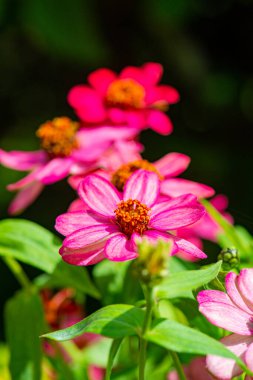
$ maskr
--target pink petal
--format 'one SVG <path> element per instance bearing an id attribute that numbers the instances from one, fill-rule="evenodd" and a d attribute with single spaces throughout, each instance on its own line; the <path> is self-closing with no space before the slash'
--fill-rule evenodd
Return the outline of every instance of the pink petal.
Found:
<path id="1" fill-rule="evenodd" d="M 160 239 L 167 241 L 170 241 L 173 245 L 171 253 L 170 251 L 171 255 L 172 255 L 176 254 L 178 250 L 178 247 L 171 235 L 165 232 L 160 231 L 156 230 L 148 230 L 144 232 L 143 237 L 148 238 L 148 240 L 152 243 L 156 243 L 157 240 Z"/>
<path id="2" fill-rule="evenodd" d="M 182 207 L 168 208 L 162 212 L 159 213 L 152 217 L 150 221 L 150 227 L 161 230 L 172 230 L 187 226 L 192 224 L 198 221 L 205 213 L 205 209 L 201 206 L 193 205 L 194 206 Z"/>
<path id="3" fill-rule="evenodd" d="M 89 365 L 88 370 L 89 380 L 103 380 L 105 375 L 105 369 L 103 368 L 98 367 L 94 365 Z"/>
<path id="4" fill-rule="evenodd" d="M 64 158 L 55 158 L 51 160 L 45 165 L 46 166 L 40 168 L 37 173 L 35 178 L 39 181 L 41 181 L 44 185 L 48 185 L 56 182 L 59 181 L 67 176 L 68 176 L 71 167 L 73 163 L 72 159 Z"/>
<path id="5" fill-rule="evenodd" d="M 78 189 L 78 193 L 80 197 L 88 207 L 97 213 L 106 216 L 114 217 L 114 212 L 117 208 L 118 203 L 122 200 L 119 193 L 116 189 L 110 182 L 103 178 L 95 174 L 86 177 L 79 185 Z"/>
<path id="6" fill-rule="evenodd" d="M 253 309 L 253 301 L 252 297 L 253 293 L 253 269 L 250 269 L 246 268 L 248 269 L 243 269 L 241 270 L 239 275 L 237 278 L 237 284 L 240 292 L 248 306 L 252 311 Z"/>
<path id="7" fill-rule="evenodd" d="M 106 68 L 101 68 L 97 70 L 96 70 L 90 74 L 89 75 L 87 79 L 90 85 L 95 89 L 100 92 L 101 96 L 105 94 L 108 87 L 116 78 L 116 74 L 111 70 Z"/>
<path id="8" fill-rule="evenodd" d="M 104 254 L 104 250 L 103 247 L 100 249 L 92 249 L 91 246 L 88 250 L 85 248 L 77 250 L 72 250 L 66 247 L 62 247 L 59 252 L 62 256 L 62 259 L 66 262 L 72 265 L 76 265 L 81 266 L 91 265 L 95 264 L 99 262 L 105 258 Z"/>
<path id="9" fill-rule="evenodd" d="M 40 168 L 37 168 L 35 169 L 27 175 L 18 181 L 14 183 L 8 185 L 7 188 L 10 191 L 14 191 L 19 190 L 29 185 L 36 180 L 36 176 Z"/>
<path id="10" fill-rule="evenodd" d="M 202 302 L 199 307 L 199 311 L 213 324 L 219 327 L 221 327 L 229 331 L 242 335 L 253 335 L 253 323 L 251 315 L 236 307 L 225 303 L 209 301 L 206 302 Z"/>
<path id="11" fill-rule="evenodd" d="M 63 242 L 63 246 L 72 249 L 81 249 L 85 247 L 99 244 L 107 240 L 112 233 L 118 232 L 118 227 L 115 225 L 109 224 L 96 224 L 85 227 L 82 228 L 73 232 L 65 238 Z"/>
<path id="12" fill-rule="evenodd" d="M 143 204 L 149 207 L 154 204 L 159 193 L 160 186 L 158 177 L 156 173 L 143 170 L 138 170 L 132 174 L 126 183 L 124 187 L 123 198 L 125 201 L 131 199 L 135 200 L 139 200 Z"/>
<path id="13" fill-rule="evenodd" d="M 252 342 L 248 348 L 245 354 L 245 357 L 244 357 L 246 364 L 251 371 L 253 371 L 253 340 L 252 338 Z"/>
<path id="14" fill-rule="evenodd" d="M 142 67 L 143 72 L 146 77 L 149 84 L 153 85 L 157 84 L 160 80 L 162 76 L 163 72 L 163 68 L 161 64 L 152 62 L 145 63 Z"/>
<path id="15" fill-rule="evenodd" d="M 217 194 L 210 202 L 217 210 L 221 212 L 226 210 L 228 206 L 228 197 L 225 195 L 221 194 Z"/>
<path id="16" fill-rule="evenodd" d="M 174 153 L 174 152 L 166 155 L 159 160 L 154 163 L 155 166 L 159 173 L 165 177 L 165 178 L 179 175 L 180 174 L 186 170 L 189 165 L 191 160 L 189 156 L 179 153 Z"/>
<path id="17" fill-rule="evenodd" d="M 106 112 L 101 98 L 96 91 L 92 89 L 87 86 L 81 85 L 73 87 L 70 91 L 68 95 L 68 102 L 75 110 L 80 119 L 88 123 L 98 123 L 103 121 L 106 117 Z"/>
<path id="18" fill-rule="evenodd" d="M 141 111 L 143 110 L 132 111 L 126 110 L 128 111 L 123 111 L 125 112 L 126 122 L 128 124 L 129 128 L 138 129 L 142 129 L 146 127 L 146 117 L 145 112 Z"/>
<path id="19" fill-rule="evenodd" d="M 171 236 L 178 247 L 179 250 L 186 253 L 194 258 L 201 259 L 203 259 L 207 257 L 207 255 L 197 247 L 190 242 L 188 241 L 172 235 Z"/>
<path id="20" fill-rule="evenodd" d="M 1 149 L 0 150 L 0 163 L 5 166 L 13 169 L 23 171 L 30 170 L 33 168 L 37 165 L 46 162 L 47 158 L 47 156 L 45 152 L 41 150 L 32 152 L 13 151 L 7 152 Z"/>
<path id="21" fill-rule="evenodd" d="M 137 253 L 134 242 L 133 240 L 128 240 L 126 236 L 122 233 L 117 233 L 119 234 L 116 234 L 107 241 L 105 248 L 105 255 L 109 260 L 114 261 L 122 261 L 131 260 L 137 257 Z"/>
<path id="22" fill-rule="evenodd" d="M 17 193 L 16 197 L 13 199 L 10 205 L 8 210 L 9 214 L 14 215 L 16 215 L 20 213 L 25 209 L 31 204 L 32 204 L 39 195 L 43 189 L 44 187 L 41 183 L 37 182 L 32 182 Z"/>
<path id="23" fill-rule="evenodd" d="M 231 272 L 226 275 L 225 283 L 226 285 L 226 289 L 229 296 L 236 306 L 238 306 L 238 307 L 246 312 L 251 313 L 253 314 L 253 308 L 249 308 L 245 302 L 243 298 L 238 289 L 237 284 L 237 275 L 233 272 Z"/>
<path id="24" fill-rule="evenodd" d="M 162 212 L 169 210 L 167 209 L 172 209 L 180 207 L 188 207 L 188 206 L 192 207 L 194 206 L 199 208 L 200 204 L 197 200 L 196 196 L 195 196 L 191 194 L 186 194 L 178 197 L 172 198 L 165 196 L 159 196 L 156 203 L 152 208 L 152 217 L 156 216 Z"/>
<path id="25" fill-rule="evenodd" d="M 128 66 L 122 70 L 119 76 L 120 79 L 126 78 L 129 79 L 133 79 L 138 82 L 144 86 L 147 84 L 148 80 L 148 79 L 145 75 L 142 68 L 132 66 Z"/>
<path id="26" fill-rule="evenodd" d="M 183 194 L 187 194 L 189 193 L 193 194 L 199 198 L 206 198 L 211 196 L 214 195 L 215 190 L 206 185 L 199 183 L 180 178 L 170 178 L 163 180 L 161 186 L 161 190 L 162 194 L 164 194 L 168 196 L 175 197 Z"/>
<path id="27" fill-rule="evenodd" d="M 107 219 L 101 216 L 90 211 L 80 211 L 82 210 L 74 212 L 69 212 L 61 215 L 57 217 L 56 221 L 55 228 L 58 232 L 65 236 L 67 236 L 80 229 L 91 226 L 100 225 L 104 223 L 106 223 Z"/>
<path id="28" fill-rule="evenodd" d="M 164 85 L 160 85 L 147 90 L 146 101 L 148 105 L 152 105 L 155 107 L 157 102 L 158 106 L 161 102 L 161 104 L 165 103 L 165 105 L 168 104 L 172 104 L 176 103 L 180 100 L 180 96 L 177 90 L 173 87 Z"/>
<path id="29" fill-rule="evenodd" d="M 227 294 L 221 291 L 215 290 L 205 290 L 198 293 L 197 300 L 199 304 L 210 302 L 217 303 L 221 303 L 226 304 L 232 306 L 234 306 L 233 302 L 231 300 Z"/>
<path id="30" fill-rule="evenodd" d="M 149 110 L 148 115 L 147 122 L 146 124 L 152 129 L 156 132 L 157 132 L 163 135 L 169 135 L 173 130 L 173 126 L 168 116 L 166 115 L 162 112 L 158 110 Z"/>
<path id="31" fill-rule="evenodd" d="M 207 358 L 207 366 L 209 371 L 216 377 L 223 380 L 229 380 L 241 374 L 242 370 L 238 367 L 234 360 L 216 356 L 208 355 Z M 252 337 L 241 336 L 236 334 L 232 334 L 221 339 L 221 342 L 231 351 L 242 359 L 250 344 L 252 343 L 253 339 Z"/>

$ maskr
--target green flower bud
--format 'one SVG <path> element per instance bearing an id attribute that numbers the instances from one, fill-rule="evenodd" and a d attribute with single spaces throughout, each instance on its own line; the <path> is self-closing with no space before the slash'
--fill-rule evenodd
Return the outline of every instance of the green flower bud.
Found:
<path id="1" fill-rule="evenodd" d="M 135 261 L 133 266 L 134 272 L 141 281 L 146 284 L 155 284 L 161 281 L 168 273 L 168 262 L 172 246 L 171 242 L 167 242 L 159 238 L 156 242 L 152 243 L 146 239 L 141 240 L 143 241 L 137 243 L 139 257 Z"/>
<path id="2" fill-rule="evenodd" d="M 230 248 L 227 248 L 222 250 L 218 256 L 218 260 L 222 260 L 223 262 L 223 269 L 227 271 L 231 270 L 229 269 L 237 268 L 240 262 L 238 252 L 238 250 L 234 247 Z"/>

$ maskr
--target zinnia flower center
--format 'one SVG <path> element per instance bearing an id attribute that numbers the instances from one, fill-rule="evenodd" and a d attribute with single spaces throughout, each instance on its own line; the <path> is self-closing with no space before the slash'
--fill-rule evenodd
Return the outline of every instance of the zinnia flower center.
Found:
<path id="1" fill-rule="evenodd" d="M 132 79 L 120 79 L 112 82 L 109 86 L 107 91 L 106 100 L 107 105 L 112 107 L 131 108 L 138 109 L 143 107 L 144 103 L 145 91 L 144 87 L 134 80 Z"/>
<path id="2" fill-rule="evenodd" d="M 146 170 L 151 172 L 155 172 L 162 181 L 163 177 L 156 168 L 153 164 L 146 160 L 137 160 L 121 166 L 119 168 L 112 176 L 111 181 L 114 185 L 119 191 L 123 191 L 124 186 L 129 177 L 137 170 L 140 169 Z"/>
<path id="3" fill-rule="evenodd" d="M 59 117 L 52 120 L 53 121 L 48 121 L 40 126 L 35 134 L 41 139 L 41 148 L 45 150 L 49 155 L 51 157 L 65 157 L 70 155 L 74 149 L 78 148 L 78 143 L 76 139 L 76 133 L 79 127 L 79 123 L 73 121 L 67 117 Z"/>
<path id="4" fill-rule="evenodd" d="M 128 236 L 135 232 L 141 235 L 148 229 L 148 225 L 150 218 L 148 214 L 150 210 L 147 206 L 141 203 L 140 201 L 130 199 L 126 201 L 122 201 L 117 205 L 118 207 L 114 212 L 116 216 L 116 221 L 120 228 L 122 232 Z"/>

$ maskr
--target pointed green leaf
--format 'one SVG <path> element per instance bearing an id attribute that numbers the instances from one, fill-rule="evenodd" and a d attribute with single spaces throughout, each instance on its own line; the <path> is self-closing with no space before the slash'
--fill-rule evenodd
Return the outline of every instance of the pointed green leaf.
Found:
<path id="1" fill-rule="evenodd" d="M 155 292 L 156 297 L 160 299 L 164 298 L 187 297 L 192 297 L 191 291 L 209 282 L 215 278 L 218 274 L 220 270 L 221 266 L 221 261 L 210 265 L 202 269 L 177 272 L 170 275 L 157 286 Z"/>
<path id="2" fill-rule="evenodd" d="M 6 337 L 10 350 L 10 370 L 13 380 L 40 380 L 41 376 L 41 354 L 42 356 L 41 342 L 39 338 L 44 329 L 43 310 L 42 303 L 39 295 L 31 291 L 21 291 L 7 302 L 5 312 Z"/>
<path id="3" fill-rule="evenodd" d="M 62 341 L 72 339 L 84 333 L 89 332 L 98 334 L 115 339 L 133 335 L 139 335 L 141 331 L 145 314 L 144 311 L 138 308 L 128 305 L 118 304 L 120 305 L 112 305 L 102 308 L 83 320 L 65 329 L 43 335 L 43 337 L 59 341 Z"/>
<path id="4" fill-rule="evenodd" d="M 203 333 L 174 321 L 162 319 L 156 321 L 152 329 L 147 333 L 145 337 L 147 340 L 157 344 L 169 350 L 182 353 L 188 353 L 204 355 L 209 354 L 220 356 L 233 359 L 240 365 L 242 365 L 242 361 L 238 358 L 220 342 Z"/>

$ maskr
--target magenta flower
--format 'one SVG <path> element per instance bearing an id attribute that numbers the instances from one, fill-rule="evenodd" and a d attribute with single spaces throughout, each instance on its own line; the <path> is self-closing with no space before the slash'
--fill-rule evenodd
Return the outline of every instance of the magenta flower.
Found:
<path id="1" fill-rule="evenodd" d="M 58 117 L 41 125 L 37 132 L 41 142 L 41 150 L 31 152 L 15 151 L 7 152 L 0 149 L 0 163 L 5 166 L 20 171 L 29 171 L 29 174 L 16 183 L 8 185 L 8 190 L 19 192 L 12 202 L 9 208 L 9 214 L 16 214 L 22 211 L 36 199 L 45 185 L 51 184 L 63 179 L 70 174 L 77 174 L 96 169 L 100 164 L 99 162 L 108 151 L 113 151 L 115 145 L 120 144 L 120 140 L 132 138 L 136 135 L 134 129 L 124 128 L 116 129 L 109 126 L 102 126 L 98 128 L 92 128 L 78 129 L 80 125 L 66 117 Z M 129 144 L 134 144 L 134 142 L 129 142 Z M 135 149 L 140 149 L 137 145 Z"/>
<path id="2" fill-rule="evenodd" d="M 221 339 L 222 343 L 235 354 L 241 358 L 252 371 L 253 369 L 253 301 L 252 297 L 253 293 L 253 269 L 241 269 L 239 276 L 232 272 L 227 274 L 225 282 L 227 294 L 220 291 L 212 290 L 206 290 L 199 293 L 197 298 L 199 303 L 199 310 L 211 323 L 234 333 Z M 241 374 L 242 370 L 238 366 L 233 360 L 209 355 L 207 358 L 207 367 L 212 374 L 222 380 L 228 380 Z"/>
<path id="3" fill-rule="evenodd" d="M 119 75 L 110 70 L 105 68 L 99 69 L 91 73 L 88 77 L 88 85 L 78 85 L 72 88 L 69 93 L 68 98 L 69 103 L 75 110 L 79 118 L 85 122 L 95 124 L 109 122 L 114 124 L 118 127 L 119 124 L 124 124 L 141 130 L 149 127 L 159 133 L 166 135 L 172 132 L 173 128 L 172 124 L 169 118 L 165 115 L 163 111 L 168 109 L 169 105 L 179 101 L 179 95 L 176 89 L 172 87 L 164 85 L 157 85 L 162 75 L 163 70 L 161 65 L 157 63 L 147 63 L 140 67 L 134 67 L 130 66 L 123 69 Z"/>
<path id="4" fill-rule="evenodd" d="M 113 261 L 131 260 L 137 257 L 137 251 L 135 242 L 136 238 L 146 237 L 153 241 L 159 238 L 170 239 L 174 242 L 174 252 L 181 250 L 199 258 L 207 257 L 203 252 L 189 242 L 174 236 L 169 231 L 194 223 L 204 215 L 205 210 L 198 202 L 195 196 L 189 194 L 170 199 L 166 202 L 159 203 L 158 199 L 159 191 L 159 179 L 156 173 L 141 170 L 134 173 L 129 179 L 124 188 L 123 194 L 118 192 L 116 188 L 107 180 L 95 174 L 86 177 L 80 184 L 78 190 L 79 196 L 86 206 L 83 211 L 71 212 L 59 216 L 56 221 L 56 229 L 65 237 L 60 252 L 64 260 L 73 265 L 86 265 L 93 264 L 106 258 Z"/>
<path id="5" fill-rule="evenodd" d="M 105 162 L 101 164 L 101 168 L 106 168 L 105 172 L 100 171 L 99 174 L 111 181 L 116 186 L 119 191 L 122 191 L 126 182 L 135 171 L 141 169 L 151 172 L 155 172 L 158 176 L 161 182 L 160 187 L 160 194 L 169 197 L 176 197 L 181 195 L 190 193 L 200 198 L 207 198 L 214 195 L 214 189 L 206 185 L 185 179 L 176 177 L 186 170 L 190 162 L 190 157 L 180 153 L 173 152 L 166 155 L 157 161 L 152 163 L 143 159 L 139 153 L 141 149 L 137 149 L 133 146 L 132 151 L 130 150 L 128 154 L 126 149 L 121 149 L 121 159 L 116 160 L 116 156 L 111 156 L 109 161 L 108 157 L 103 158 Z M 82 177 L 71 177 L 70 181 L 72 186 L 76 189 Z M 126 160 L 130 155 L 136 158 L 133 160 Z M 120 160 L 121 164 L 119 165 Z"/>
<path id="6" fill-rule="evenodd" d="M 184 367 L 184 371 L 187 378 L 187 380 L 212 380 L 213 378 L 208 372 L 206 366 L 206 362 L 204 357 L 198 357 L 194 359 L 193 359 L 189 365 L 185 366 Z M 180 380 L 176 371 L 171 371 L 173 372 L 170 372 L 167 378 L 167 380 Z"/>

